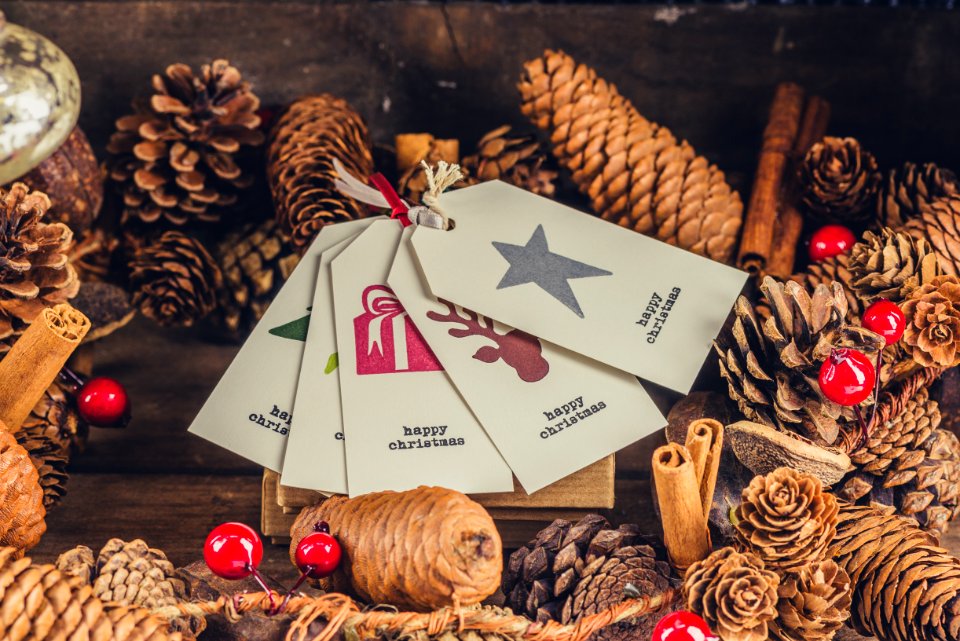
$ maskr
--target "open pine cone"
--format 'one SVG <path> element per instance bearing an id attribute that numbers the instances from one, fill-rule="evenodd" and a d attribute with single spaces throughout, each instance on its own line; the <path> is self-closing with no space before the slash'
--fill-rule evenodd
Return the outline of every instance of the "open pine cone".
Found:
<path id="1" fill-rule="evenodd" d="M 38 544 L 46 529 L 45 518 L 46 512 L 43 501 L 44 494 L 39 484 L 38 473 L 25 449 L 18 444 L 14 436 L 0 428 L 0 546 L 9 546 L 17 549 L 21 554 Z"/>
<path id="2" fill-rule="evenodd" d="M 935 199 L 960 195 L 960 186 L 954 173 L 933 163 L 926 163 L 921 166 L 907 162 L 898 170 L 890 170 L 879 191 L 877 207 L 879 225 L 899 228 L 909 220 L 918 216 L 923 206 Z"/>
<path id="3" fill-rule="evenodd" d="M 850 254 L 843 253 L 827 258 L 822 261 L 810 263 L 804 272 L 792 275 L 790 279 L 804 285 L 808 292 L 812 293 L 821 284 L 829 286 L 835 281 L 843 286 L 843 292 L 847 301 L 847 317 L 848 321 L 859 317 L 864 308 L 853 290 L 852 283 L 854 277 L 851 271 Z"/>
<path id="4" fill-rule="evenodd" d="M 846 222 L 858 222 L 872 215 L 872 207 L 880 178 L 876 161 L 872 154 L 862 149 L 859 142 L 852 138 L 826 137 L 821 141 L 813 145 L 803 160 L 800 169 L 800 182 L 803 193 L 803 202 L 813 214 L 821 218 Z"/>
<path id="5" fill-rule="evenodd" d="M 960 194 L 934 199 L 921 205 L 919 215 L 909 220 L 903 228 L 916 239 L 926 239 L 937 253 L 942 270 L 947 274 L 960 275 Z"/>
<path id="6" fill-rule="evenodd" d="M 477 153 L 464 158 L 462 164 L 466 177 L 464 183 L 467 186 L 491 180 L 500 180 L 525 189 L 539 195 L 550 197 L 554 196 L 557 172 L 547 167 L 548 155 L 534 135 L 512 134 L 510 125 L 503 125 L 483 135 L 477 144 Z"/>
<path id="7" fill-rule="evenodd" d="M 770 624 L 770 638 L 780 641 L 829 641 L 850 616 L 851 592 L 851 580 L 847 573 L 832 560 L 828 560 L 812 563 L 796 572 L 788 572 L 782 577 L 778 590 L 779 601 L 777 607 L 778 615 Z"/>
<path id="8" fill-rule="evenodd" d="M 760 558 L 748 552 L 740 553 L 729 546 L 716 551 L 702 561 L 694 563 L 687 571 L 684 581 L 685 605 L 688 610 L 701 616 L 715 633 L 724 641 L 767 641 L 768 627 L 777 615 L 779 578 L 775 573 L 765 569 L 763 562 Z"/>
<path id="9" fill-rule="evenodd" d="M 185 64 L 173 64 L 152 78 L 153 93 L 147 105 L 137 105 L 136 113 L 118 119 L 107 149 L 112 156 L 109 166 L 109 178 L 118 184 L 123 196 L 124 220 L 136 220 L 146 223 L 164 222 L 179 226 L 195 222 L 216 222 L 238 199 L 238 193 L 253 184 L 254 173 L 246 165 L 250 150 L 262 144 L 264 137 L 260 131 L 259 100 L 237 69 L 223 59 L 202 66 L 198 74 Z"/>
<path id="10" fill-rule="evenodd" d="M 916 363 L 926 367 L 952 367 L 960 365 L 960 277 L 943 275 L 935 278 L 914 290 L 909 298 L 900 305 L 906 319 L 906 327 L 903 337 L 903 345 Z"/>
<path id="11" fill-rule="evenodd" d="M 925 239 L 916 240 L 907 234 L 884 228 L 879 234 L 869 231 L 865 232 L 863 239 L 852 247 L 849 261 L 852 278 L 849 286 L 855 291 L 859 299 L 868 305 L 879 298 L 896 301 L 903 300 L 913 289 L 930 281 L 941 273 L 936 255 Z"/>

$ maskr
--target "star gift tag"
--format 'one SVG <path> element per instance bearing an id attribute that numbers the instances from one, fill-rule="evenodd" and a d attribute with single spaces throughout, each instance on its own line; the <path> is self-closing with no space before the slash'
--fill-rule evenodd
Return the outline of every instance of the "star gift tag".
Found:
<path id="1" fill-rule="evenodd" d="M 747 278 L 745 273 L 618 226 L 497 180 L 443 194 L 440 205 L 453 224 L 448 231 L 419 227 L 411 238 L 415 254 L 433 295 L 593 359 L 680 392 L 688 392 Z"/>

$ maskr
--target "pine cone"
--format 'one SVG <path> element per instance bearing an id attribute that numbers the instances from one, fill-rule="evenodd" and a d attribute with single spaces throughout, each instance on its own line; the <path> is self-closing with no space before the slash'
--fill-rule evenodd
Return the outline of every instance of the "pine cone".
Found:
<path id="1" fill-rule="evenodd" d="M 764 476 L 756 476 L 743 492 L 735 524 L 741 542 L 762 559 L 766 567 L 781 572 L 798 570 L 811 563 L 816 563 L 824 559 L 825 551 L 834 537 L 838 510 L 836 498 L 824 490 L 820 480 L 810 475 L 800 473 L 784 466 Z"/>
<path id="2" fill-rule="evenodd" d="M 144 608 L 104 603 L 93 595 L 91 587 L 81 583 L 80 579 L 62 574 L 52 565 L 33 565 L 29 559 L 18 559 L 19 554 L 12 548 L 1 548 L 0 553 L 0 620 L 0 637 L 6 641 L 59 641 L 65 639 L 80 641 L 182 641 L 181 633 L 167 632 L 168 623 L 153 616 Z"/>
<path id="3" fill-rule="evenodd" d="M 217 252 L 217 261 L 223 273 L 223 285 L 219 294 L 218 321 L 230 335 L 237 336 L 244 334 L 261 318 L 276 294 L 299 262 L 299 255 L 295 253 L 288 240 L 281 232 L 276 221 L 271 219 L 257 225 L 251 225 L 227 237 L 219 246 Z"/>
<path id="4" fill-rule="evenodd" d="M 522 97 L 521 111 L 539 128 L 549 133 L 554 154 L 560 164 L 571 172 L 573 181 L 590 199 L 593 210 L 603 218 L 724 263 L 732 257 L 742 220 L 742 203 L 738 194 L 729 187 L 722 172 L 700 155 L 685 141 L 679 142 L 668 129 L 645 119 L 616 88 L 599 77 L 595 70 L 576 62 L 563 52 L 547 50 L 542 57 L 527 62 L 519 87 Z"/>
<path id="5" fill-rule="evenodd" d="M 960 279 L 956 276 L 939 276 L 914 290 L 908 299 L 900 305 L 906 319 L 906 327 L 903 337 L 903 345 L 915 361 L 925 367 L 953 367 L 960 364 Z"/>
<path id="6" fill-rule="evenodd" d="M 917 239 L 926 239 L 937 253 L 942 270 L 947 274 L 960 275 L 960 195 L 935 199 L 921 206 L 919 216 L 909 220 L 904 227 L 905 231 Z"/>
<path id="7" fill-rule="evenodd" d="M 268 150 L 267 173 L 278 221 L 298 252 L 303 253 L 323 225 L 364 217 L 368 214 L 365 206 L 339 193 L 333 184 L 337 176 L 332 161 L 337 158 L 347 171 L 362 180 L 373 173 L 373 165 L 368 130 L 362 119 L 345 100 L 325 94 L 302 98 L 293 103 L 281 116 L 272 131 Z"/>
<path id="8" fill-rule="evenodd" d="M 927 163 L 921 166 L 907 162 L 898 170 L 890 170 L 879 191 L 877 209 L 880 226 L 887 226 L 897 229 L 909 220 L 918 216 L 923 206 L 936 199 L 960 195 L 960 186 L 953 172 L 939 167 L 933 163 Z"/>
<path id="9" fill-rule="evenodd" d="M 69 227 L 62 223 L 46 223 L 42 222 L 50 206 L 49 198 L 41 192 L 31 192 L 23 183 L 16 183 L 7 189 L 0 188 L 0 354 L 5 353 L 23 330 L 44 308 L 66 301 L 76 295 L 80 285 L 76 269 L 68 262 L 68 253 L 74 237 Z"/>
<path id="10" fill-rule="evenodd" d="M 799 177 L 804 203 L 813 214 L 825 220 L 847 222 L 861 222 L 873 214 L 872 207 L 881 177 L 873 154 L 862 149 L 859 142 L 853 138 L 827 137 L 812 146 L 801 164 Z"/>
<path id="11" fill-rule="evenodd" d="M 761 559 L 750 553 L 739 553 L 729 546 L 716 551 L 702 561 L 694 563 L 687 571 L 684 581 L 686 609 L 704 618 L 711 630 L 724 641 L 767 641 L 768 627 L 777 615 L 779 577 L 773 572 L 766 570 Z"/>
<path id="12" fill-rule="evenodd" d="M 112 157 L 109 166 L 109 178 L 117 183 L 123 195 L 124 221 L 138 221 L 149 224 L 163 222 L 179 226 L 196 222 L 216 222 L 237 202 L 239 192 L 252 186 L 254 173 L 245 166 L 251 149 L 263 144 L 263 135 L 259 130 L 260 118 L 256 113 L 260 103 L 237 69 L 222 59 L 202 66 L 198 75 L 186 64 L 173 64 L 152 78 L 153 93 L 147 105 L 135 105 L 135 113 L 118 119 L 107 148 Z"/>
<path id="13" fill-rule="evenodd" d="M 84 232 L 70 250 L 70 262 L 77 271 L 81 282 L 109 280 L 113 259 L 120 245 L 119 238 L 107 234 L 103 229 L 96 227 Z"/>
<path id="14" fill-rule="evenodd" d="M 43 491 L 40 487 L 38 473 L 25 449 L 18 444 L 13 436 L 0 428 L 0 546 L 10 546 L 22 552 L 28 550 L 37 544 L 46 530 L 45 517 L 46 512 L 43 503 Z"/>
<path id="15" fill-rule="evenodd" d="M 941 416 L 938 403 L 930 398 L 927 389 L 921 389 L 907 401 L 905 409 L 890 417 L 883 402 L 879 407 L 877 418 L 865 444 L 850 455 L 856 470 L 838 485 L 837 495 L 842 499 L 862 505 L 893 506 L 899 514 L 915 519 L 920 527 L 932 533 L 939 539 L 946 531 L 950 521 L 960 513 L 960 439 L 950 432 L 940 428 Z"/>
<path id="16" fill-rule="evenodd" d="M 814 292 L 817 286 L 822 284 L 829 286 L 835 281 L 841 285 L 847 302 L 847 321 L 858 318 L 864 309 L 852 288 L 853 275 L 850 269 L 850 256 L 844 253 L 826 259 L 822 261 L 810 263 L 805 271 L 791 276 L 791 280 L 795 281 L 804 286 L 808 293 Z"/>
<path id="17" fill-rule="evenodd" d="M 92 550 L 88 547 L 82 545 L 71 549 L 59 555 L 56 561 L 56 568 L 65 576 L 78 578 L 80 583 L 91 586 L 96 577 L 96 561 Z"/>
<path id="18" fill-rule="evenodd" d="M 896 301 L 904 300 L 913 289 L 930 281 L 941 273 L 936 254 L 924 239 L 916 240 L 903 232 L 895 232 L 889 228 L 884 228 L 879 235 L 871 231 L 865 232 L 863 239 L 852 247 L 849 262 L 853 280 L 849 285 L 866 306 L 880 298 Z"/>
<path id="19" fill-rule="evenodd" d="M 208 252 L 198 241 L 180 232 L 168 230 L 154 242 L 136 250 L 134 257 L 130 264 L 130 283 L 133 290 L 133 302 L 144 315 L 165 326 L 190 326 L 213 310 L 216 305 L 216 294 L 222 283 L 221 271 Z"/>
<path id="20" fill-rule="evenodd" d="M 723 331 L 715 344 L 722 376 L 727 380 L 729 393 L 748 419 L 786 431 L 794 431 L 826 447 L 837 443 L 842 430 L 857 429 L 853 408 L 839 406 L 823 396 L 817 383 L 819 368 L 833 347 L 855 347 L 873 357 L 882 344 L 882 338 L 865 329 L 848 325 L 845 319 L 847 312 L 846 298 L 840 284 L 818 285 L 811 296 L 794 280 L 783 284 L 767 276 L 760 287 L 770 308 L 770 316 L 761 324 L 756 310 L 746 297 L 740 297 L 734 308 L 735 318 L 731 327 Z"/>
<path id="21" fill-rule="evenodd" d="M 777 618 L 770 623 L 770 638 L 782 641 L 830 641 L 850 616 L 851 590 L 851 579 L 833 560 L 829 560 L 813 563 L 797 572 L 789 572 L 782 577 L 778 592 Z"/>
<path id="22" fill-rule="evenodd" d="M 548 155 L 534 135 L 511 135 L 511 126 L 504 125 L 485 134 L 477 144 L 477 153 L 464 158 L 462 164 L 466 177 L 464 184 L 468 186 L 492 180 L 500 180 L 546 197 L 554 197 L 557 172 L 547 167 Z"/>
<path id="23" fill-rule="evenodd" d="M 868 636 L 876 636 L 881 641 L 945 641 L 957 639 L 960 634 L 960 560 L 937 545 L 931 535 L 918 529 L 912 521 L 875 508 L 842 504 L 834 543 L 830 554 L 853 581 L 851 621 L 857 631 Z"/>

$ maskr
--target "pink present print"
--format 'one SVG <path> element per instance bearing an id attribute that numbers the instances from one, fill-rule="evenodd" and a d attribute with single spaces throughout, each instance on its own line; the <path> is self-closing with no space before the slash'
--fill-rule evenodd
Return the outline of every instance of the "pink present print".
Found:
<path id="1" fill-rule="evenodd" d="M 385 285 L 372 285 L 365 288 L 362 295 L 363 313 L 354 319 L 357 371 L 358 375 L 410 372 L 435 371 L 442 370 L 441 365 L 412 322 L 392 290 Z"/>

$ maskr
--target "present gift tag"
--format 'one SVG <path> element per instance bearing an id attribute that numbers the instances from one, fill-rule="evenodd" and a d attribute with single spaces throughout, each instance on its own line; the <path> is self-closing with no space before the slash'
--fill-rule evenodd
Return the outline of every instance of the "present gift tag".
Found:
<path id="1" fill-rule="evenodd" d="M 426 288 L 410 243 L 412 228 L 406 230 L 387 280 L 450 377 L 528 493 L 536 491 L 662 428 L 667 423 L 635 376 L 593 360 L 433 297 Z"/>
<path id="2" fill-rule="evenodd" d="M 398 221 L 388 220 L 375 223 L 349 245 L 332 263 L 332 280 L 349 494 L 354 495 L 383 490 L 406 490 L 422 485 L 438 485 L 469 493 L 511 491 L 513 475 L 385 281 L 403 229 Z"/>
<path id="3" fill-rule="evenodd" d="M 331 263 L 354 239 L 350 238 L 323 252 L 320 257 L 315 289 L 294 407 L 295 412 L 287 442 L 280 484 L 287 486 L 343 494 L 347 493 L 347 482 L 339 376 L 337 372 L 338 362 L 331 281 Z"/>
<path id="4" fill-rule="evenodd" d="M 324 226 L 250 335 L 190 426 L 190 431 L 270 470 L 281 471 L 286 440 L 289 431 L 312 301 L 319 257 L 323 251 L 357 234 L 374 222 L 376 217 Z"/>
<path id="5" fill-rule="evenodd" d="M 412 237 L 413 247 L 432 294 L 451 301 L 553 343 L 677 391 L 688 392 L 746 280 L 745 273 L 623 228 L 497 180 L 443 194 L 440 205 L 455 225 L 448 231 L 419 227 Z"/>

